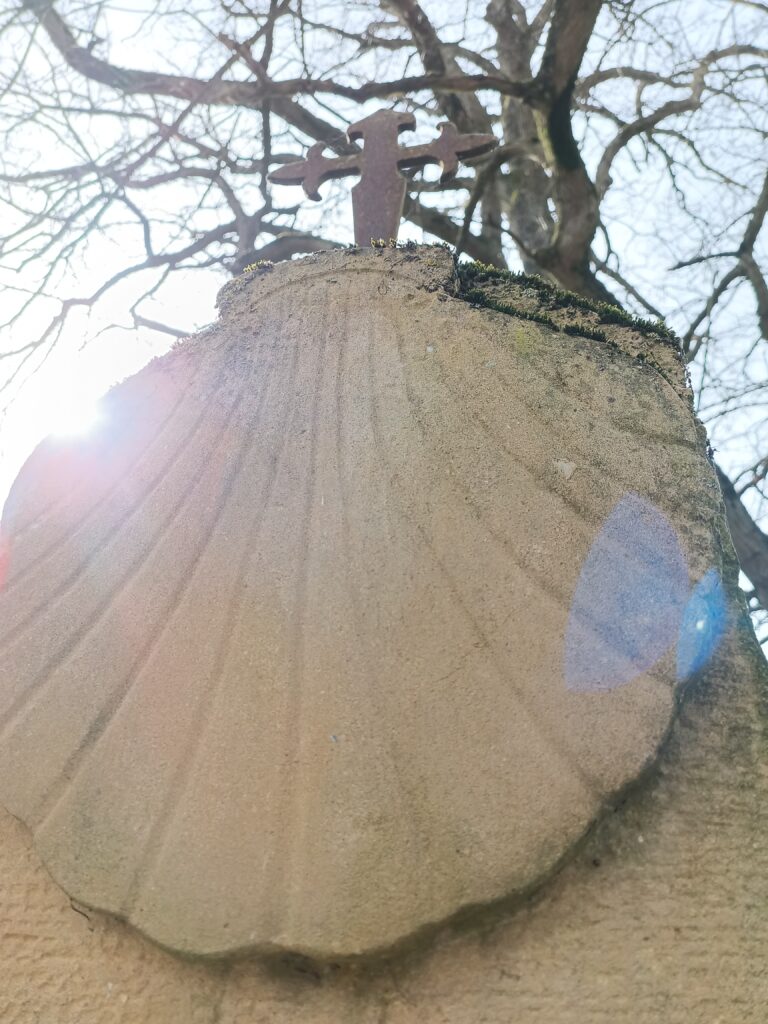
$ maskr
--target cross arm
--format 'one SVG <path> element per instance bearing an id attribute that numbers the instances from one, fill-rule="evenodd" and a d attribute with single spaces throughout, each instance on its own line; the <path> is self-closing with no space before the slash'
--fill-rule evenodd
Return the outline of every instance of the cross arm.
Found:
<path id="1" fill-rule="evenodd" d="M 456 173 L 458 161 L 486 154 L 496 147 L 498 142 L 495 136 L 487 134 L 461 134 L 451 122 L 443 122 L 438 125 L 440 136 L 435 140 L 425 145 L 410 147 L 402 151 L 402 155 L 398 159 L 398 166 L 402 168 L 422 167 L 430 163 L 438 163 L 441 167 L 441 181 L 446 181 Z"/>
<path id="2" fill-rule="evenodd" d="M 324 181 L 345 176 L 360 171 L 360 156 L 353 155 L 329 158 L 322 155 L 327 145 L 323 142 L 318 142 L 311 146 L 305 159 L 286 164 L 267 175 L 269 180 L 281 184 L 292 185 L 301 184 L 306 195 L 315 201 L 320 200 L 319 187 Z"/>

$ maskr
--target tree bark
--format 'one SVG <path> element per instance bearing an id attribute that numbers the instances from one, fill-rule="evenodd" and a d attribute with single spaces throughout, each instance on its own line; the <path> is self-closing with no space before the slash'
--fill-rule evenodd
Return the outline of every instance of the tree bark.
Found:
<path id="1" fill-rule="evenodd" d="M 715 467 L 725 503 L 728 525 L 741 568 L 754 586 L 756 596 L 763 608 L 768 610 L 768 537 L 753 520 L 737 494 L 733 484 L 720 468 Z"/>

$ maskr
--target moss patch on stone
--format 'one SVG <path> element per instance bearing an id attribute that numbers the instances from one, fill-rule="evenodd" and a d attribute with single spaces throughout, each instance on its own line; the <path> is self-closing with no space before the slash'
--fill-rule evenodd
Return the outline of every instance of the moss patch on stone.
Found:
<path id="1" fill-rule="evenodd" d="M 271 260 L 261 259 L 245 267 L 242 273 L 225 284 L 218 293 L 215 304 L 217 309 L 223 314 L 231 303 L 232 299 L 239 293 L 256 277 L 272 271 L 275 265 Z"/>
<path id="2" fill-rule="evenodd" d="M 517 305 L 504 300 L 499 293 L 509 292 L 511 284 L 515 291 L 535 293 L 537 307 L 547 311 L 567 310 L 572 314 L 575 309 L 590 315 L 589 319 L 594 323 L 627 327 L 643 335 L 653 335 L 678 349 L 680 343 L 674 333 L 662 322 L 636 317 L 617 306 L 587 299 L 575 293 L 559 289 L 539 277 L 500 269 L 479 262 L 457 263 L 456 270 L 459 282 L 459 296 L 475 304 L 530 319 L 524 306 Z M 562 326 L 545 313 L 540 321 L 571 334 L 577 333 L 592 338 L 596 332 L 594 327 L 585 325 L 590 333 L 575 329 L 576 325 Z"/>
<path id="3" fill-rule="evenodd" d="M 478 262 L 458 263 L 454 259 L 454 278 L 451 290 L 453 296 L 478 308 L 496 311 L 524 321 L 532 321 L 559 333 L 596 341 L 623 352 L 639 364 L 645 364 L 660 373 L 686 403 L 692 407 L 690 382 L 678 338 L 663 323 L 635 317 L 617 306 L 591 301 L 573 293 L 557 289 L 539 277 L 498 269 Z"/>

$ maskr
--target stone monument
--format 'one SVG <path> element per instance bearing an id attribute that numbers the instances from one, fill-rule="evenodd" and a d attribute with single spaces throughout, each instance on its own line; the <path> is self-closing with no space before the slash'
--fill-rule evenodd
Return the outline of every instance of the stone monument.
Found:
<path id="1" fill-rule="evenodd" d="M 223 291 L 221 326 L 184 343 L 109 395 L 102 430 L 64 452 L 52 443 L 39 449 L 21 476 L 5 520 L 12 560 L 1 607 L 4 687 L 0 709 L 0 800 L 32 829 L 43 861 L 72 897 L 124 917 L 161 944 L 191 955 L 283 950 L 325 959 L 387 950 L 468 909 L 527 892 L 555 868 L 597 817 L 655 760 L 689 673 L 676 673 L 688 594 L 721 560 L 710 525 L 718 491 L 690 413 L 681 367 L 670 344 L 612 325 L 629 350 L 535 321 L 522 333 L 508 314 L 477 309 L 461 297 L 451 252 L 365 249 L 255 271 Z M 721 612 L 714 599 L 705 607 L 704 640 L 710 646 Z"/>
<path id="2" fill-rule="evenodd" d="M 255 267 L 221 291 L 219 321 L 109 392 L 100 429 L 84 439 L 42 443 L 19 475 L 2 519 L 9 566 L 0 597 L 0 802 L 14 816 L 1 819 L 2 1021 L 227 1022 L 559 1022 L 757 1022 L 767 1001 L 765 666 L 740 601 L 719 491 L 675 344 L 662 328 L 560 293 L 535 280 L 457 264 L 443 247 L 384 246 L 322 253 L 291 264 Z"/>

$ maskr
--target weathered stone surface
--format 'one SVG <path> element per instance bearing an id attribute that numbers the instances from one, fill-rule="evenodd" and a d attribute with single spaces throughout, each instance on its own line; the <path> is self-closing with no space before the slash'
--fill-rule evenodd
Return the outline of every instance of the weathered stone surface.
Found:
<path id="1" fill-rule="evenodd" d="M 369 952 L 399 943 L 466 908 L 525 893 L 549 874 L 605 807 L 653 761 L 672 723 L 678 694 L 674 648 L 622 687 L 566 688 L 564 664 L 569 611 L 582 568 L 604 521 L 629 492 L 673 524 L 693 585 L 722 561 L 717 531 L 718 491 L 685 395 L 681 369 L 667 351 L 637 360 L 637 338 L 625 327 L 612 331 L 617 347 L 478 308 L 453 297 L 452 258 L 442 250 L 326 254 L 237 281 L 222 295 L 223 320 L 110 393 L 102 433 L 73 445 L 43 444 L 23 470 L 4 515 L 11 567 L 0 601 L 0 800 L 34 832 L 35 847 L 64 889 L 83 903 L 116 912 L 168 947 L 192 953 L 293 950 L 323 958 Z M 430 1000 L 432 1020 L 478 1020 L 457 1004 L 442 1019 Z"/>
<path id="2" fill-rule="evenodd" d="M 160 950 L 114 918 L 90 911 L 76 912 L 39 862 L 26 829 L 5 813 L 0 814 L 0 1018 L 4 1024 L 387 1024 L 687 1024 L 764 1024 L 768 993 L 765 951 L 768 946 L 768 719 L 765 713 L 768 676 L 744 620 L 690 694 L 652 778 L 610 814 L 541 896 L 492 915 L 482 930 L 443 932 L 429 953 L 416 952 L 379 965 L 317 966 L 287 959 L 266 963 L 252 957 L 233 964 L 191 963 Z"/>

